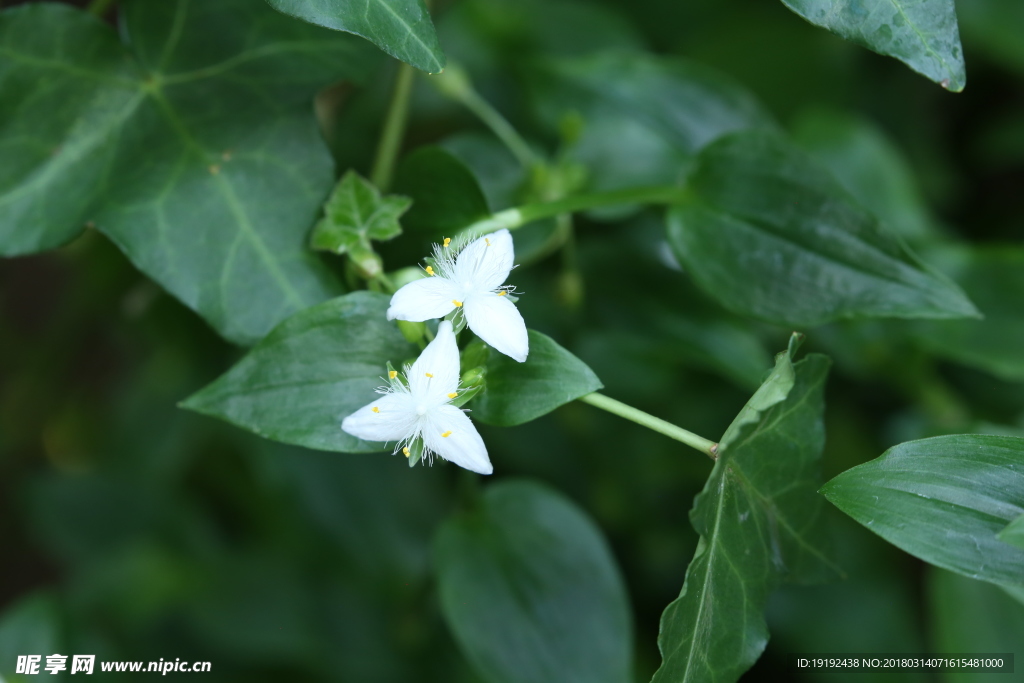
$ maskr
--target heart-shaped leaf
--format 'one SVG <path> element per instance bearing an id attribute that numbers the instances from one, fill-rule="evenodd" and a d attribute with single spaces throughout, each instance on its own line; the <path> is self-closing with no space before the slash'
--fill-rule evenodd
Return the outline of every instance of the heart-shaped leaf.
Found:
<path id="1" fill-rule="evenodd" d="M 822 517 L 822 501 L 817 494 L 819 461 L 824 443 L 822 390 L 831 364 L 825 356 L 812 355 L 794 365 L 789 351 L 778 355 L 775 368 L 734 421 L 721 440 L 717 461 L 691 512 L 691 521 L 701 537 L 680 595 L 662 614 L 659 644 L 663 659 L 652 683 L 680 683 L 694 681 L 733 682 L 758 659 L 767 642 L 768 633 L 763 614 L 770 591 L 782 581 L 811 583 L 840 573 L 827 555 L 827 536 Z"/>
<path id="2" fill-rule="evenodd" d="M 123 44 L 111 28 L 90 15 L 63 4 L 33 3 L 0 12 L 0 120 L 11 121 L 0 130 L 0 254 L 17 255 L 54 247 L 75 236 L 87 221 L 112 238 L 139 268 L 204 317 L 226 338 L 244 344 L 254 343 L 289 314 L 342 292 L 339 283 L 307 247 L 307 236 L 333 180 L 332 161 L 318 133 L 311 102 L 319 87 L 339 79 L 361 79 L 377 60 L 355 39 L 288 19 L 257 2 L 234 0 L 208 2 L 127 0 L 119 5 L 129 45 Z"/>

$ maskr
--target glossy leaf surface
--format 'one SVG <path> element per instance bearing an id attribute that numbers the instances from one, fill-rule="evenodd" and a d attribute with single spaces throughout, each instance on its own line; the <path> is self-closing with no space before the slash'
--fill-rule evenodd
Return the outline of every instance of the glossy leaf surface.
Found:
<path id="1" fill-rule="evenodd" d="M 997 583 L 1024 585 L 1024 549 L 1000 541 L 997 536 L 1009 523 L 1024 513 L 1024 437 L 952 434 L 895 445 L 878 458 L 844 472 L 825 484 L 821 491 L 838 508 L 885 539 L 922 560 L 969 577 Z"/>

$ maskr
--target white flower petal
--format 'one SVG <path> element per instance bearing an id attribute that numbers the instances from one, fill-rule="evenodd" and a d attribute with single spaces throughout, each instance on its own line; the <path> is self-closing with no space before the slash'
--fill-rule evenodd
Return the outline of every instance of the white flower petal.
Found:
<path id="1" fill-rule="evenodd" d="M 529 349 L 528 335 L 524 320 L 515 306 L 506 297 L 491 293 L 487 293 L 474 296 L 465 302 L 463 307 L 467 322 L 472 331 L 485 342 L 500 352 L 520 362 L 525 362 Z"/>
<path id="2" fill-rule="evenodd" d="M 460 358 L 452 323 L 448 321 L 441 321 L 435 337 L 425 348 L 409 370 L 407 376 L 414 401 L 418 403 L 425 402 L 431 405 L 449 402 L 449 394 L 457 391 L 460 377 Z"/>
<path id="3" fill-rule="evenodd" d="M 414 404 L 408 393 L 394 393 L 384 395 L 343 419 L 341 427 L 344 431 L 358 438 L 370 441 L 400 441 L 411 435 L 415 430 L 418 417 Z"/>
<path id="4" fill-rule="evenodd" d="M 457 306 L 453 302 L 460 295 L 460 290 L 450 281 L 443 277 L 436 276 L 419 279 L 407 284 L 398 290 L 393 296 L 386 314 L 388 320 L 396 319 L 416 322 L 420 322 L 445 316 Z"/>
<path id="5" fill-rule="evenodd" d="M 512 236 L 506 228 L 475 240 L 461 251 L 458 255 L 452 277 L 456 284 L 465 287 L 469 283 L 469 290 L 493 291 L 505 282 L 514 264 L 514 254 Z"/>
<path id="6" fill-rule="evenodd" d="M 493 468 L 488 457 L 485 444 L 470 420 L 462 410 L 450 405 L 443 405 L 431 412 L 425 422 L 422 434 L 426 447 L 441 457 L 462 467 L 481 474 L 492 474 Z"/>

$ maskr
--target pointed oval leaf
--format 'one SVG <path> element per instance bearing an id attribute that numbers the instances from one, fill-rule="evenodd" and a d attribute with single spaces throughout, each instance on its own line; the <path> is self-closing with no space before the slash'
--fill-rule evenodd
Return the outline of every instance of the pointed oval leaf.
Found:
<path id="1" fill-rule="evenodd" d="M 836 576 L 840 572 L 828 556 L 828 538 L 821 514 L 823 501 L 816 494 L 819 462 L 824 442 L 822 393 L 830 364 L 826 357 L 812 354 L 795 365 L 787 351 L 777 357 L 776 367 L 729 428 L 721 442 L 717 462 L 691 513 L 692 523 L 701 536 L 680 595 L 663 613 L 658 644 L 664 659 L 652 683 L 733 682 L 757 660 L 767 643 L 768 633 L 763 614 L 770 591 L 782 581 L 806 583 Z"/>
<path id="2" fill-rule="evenodd" d="M 368 40 L 393 57 L 429 73 L 439 73 L 445 67 L 445 57 L 442 51 L 429 13 L 423 0 L 267 0 L 272 7 L 284 13 L 317 25 L 358 35 Z"/>
<path id="3" fill-rule="evenodd" d="M 955 284 L 922 265 L 895 236 L 884 231 L 876 219 L 854 201 L 823 170 L 783 137 L 762 131 L 748 131 L 725 136 L 702 151 L 690 179 L 688 197 L 669 212 L 668 237 L 676 255 L 700 287 L 731 311 L 789 326 L 806 327 L 840 319 L 867 317 L 952 318 L 977 316 L 977 310 Z"/>
<path id="4" fill-rule="evenodd" d="M 878 458 L 841 473 L 822 488 L 822 493 L 838 508 L 886 540 L 922 560 L 969 577 L 997 583 L 1024 585 L 1024 549 L 1003 542 L 996 537 L 1009 523 L 1024 513 L 1024 437 L 952 434 L 895 445 Z"/>
<path id="5" fill-rule="evenodd" d="M 486 388 L 469 403 L 472 417 L 484 423 L 500 426 L 512 426 L 531 421 L 587 394 L 600 390 L 603 386 L 592 370 L 582 361 L 549 337 L 533 330 L 529 330 L 529 355 L 526 362 L 520 363 L 491 349 L 486 364 Z"/>
<path id="6" fill-rule="evenodd" d="M 254 343 L 286 316 L 343 291 L 334 277 L 307 248 L 307 234 L 333 181 L 332 162 L 317 129 L 310 101 L 321 86 L 346 77 L 360 79 L 374 66 L 374 55 L 356 39 L 290 20 L 250 0 L 148 2 L 127 0 L 119 5 L 130 45 L 123 45 L 108 26 L 66 5 L 40 3 L 6 10 L 0 17 L 0 118 L 17 122 L 0 131 L 4 163 L 0 175 L 0 252 L 13 255 L 49 248 L 70 238 L 88 221 L 112 238 L 138 267 L 203 316 L 226 338 L 244 344 Z"/>
<path id="7" fill-rule="evenodd" d="M 582 510 L 561 495 L 537 483 L 512 480 L 489 486 L 477 507 L 448 521 L 439 531 L 434 546 L 443 613 L 465 655 L 486 680 L 496 683 L 625 683 L 631 680 L 631 622 L 627 594 L 614 560 L 600 531 Z"/>
<path id="8" fill-rule="evenodd" d="M 369 452 L 385 450 L 382 444 L 363 441 L 342 431 L 340 425 L 343 418 L 373 400 L 375 388 L 387 384 L 387 361 L 397 364 L 416 356 L 416 348 L 404 339 L 394 323 L 386 320 L 387 296 L 369 292 L 355 292 L 304 310 L 284 321 L 224 375 L 182 403 L 182 407 L 222 419 L 266 438 L 320 450 L 351 452 Z"/>
<path id="9" fill-rule="evenodd" d="M 965 68 L 960 40 L 955 6 L 953 0 L 782 0 L 785 5 L 811 23 L 829 30 L 848 40 L 863 45 L 880 54 L 895 57 L 923 75 L 954 92 L 961 92 L 966 82 Z"/>

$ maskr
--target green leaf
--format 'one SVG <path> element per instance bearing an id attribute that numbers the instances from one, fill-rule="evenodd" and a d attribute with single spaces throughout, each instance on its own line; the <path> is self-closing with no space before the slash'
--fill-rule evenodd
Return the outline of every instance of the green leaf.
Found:
<path id="1" fill-rule="evenodd" d="M 728 77 L 709 68 L 683 60 L 659 58 L 644 54 L 606 53 L 578 59 L 550 62 L 531 83 L 542 115 L 554 129 L 569 115 L 582 117 L 582 131 L 568 152 L 568 159 L 585 165 L 590 173 L 590 187 L 598 191 L 639 185 L 673 183 L 681 177 L 685 163 L 700 149 L 725 133 L 750 128 L 773 128 L 774 122 L 752 95 Z"/>
<path id="2" fill-rule="evenodd" d="M 1024 249 L 1007 246 L 998 248 L 954 248 L 935 253 L 935 262 L 965 290 L 984 316 L 982 320 L 916 323 L 912 329 L 917 341 L 937 355 L 986 371 L 1008 381 L 1024 381 L 1024 318 L 1021 314 L 1024 297 Z"/>
<path id="3" fill-rule="evenodd" d="M 1024 640 L 1024 605 L 1011 599 L 999 587 L 932 568 L 928 582 L 929 615 L 928 624 L 931 628 L 932 651 L 954 653 L 1019 653 L 1021 644 Z M 954 672 L 942 673 L 941 681 L 953 683 L 985 683 L 993 679 L 993 673 L 974 672 L 969 669 L 959 669 Z M 1011 680 L 1015 676 L 1006 676 Z"/>
<path id="4" fill-rule="evenodd" d="M 420 148 L 404 158 L 399 166 L 394 183 L 394 190 L 412 198 L 413 206 L 403 223 L 409 232 L 419 232 L 431 237 L 450 236 L 460 229 L 491 214 L 487 201 L 473 174 L 465 164 L 449 152 L 439 147 L 430 146 Z"/>
<path id="5" fill-rule="evenodd" d="M 876 317 L 949 318 L 976 316 L 978 312 L 956 285 L 922 265 L 895 236 L 886 233 L 869 213 L 850 198 L 825 172 L 781 136 L 765 132 L 750 131 L 732 134 L 707 147 L 698 157 L 697 165 L 689 179 L 689 196 L 669 212 L 669 241 L 682 265 L 704 291 L 734 312 L 785 325 L 804 327 L 846 318 Z"/>
<path id="6" fill-rule="evenodd" d="M 445 57 L 442 51 L 428 10 L 423 0 L 267 0 L 272 7 L 284 13 L 317 25 L 358 35 L 370 41 L 389 55 L 429 73 L 440 73 L 445 65 Z"/>
<path id="7" fill-rule="evenodd" d="M 529 354 L 526 362 L 520 363 L 491 349 L 486 362 L 486 388 L 468 404 L 473 418 L 485 423 L 500 426 L 512 426 L 528 422 L 548 413 L 563 405 L 602 388 L 601 382 L 588 366 L 549 337 L 533 330 L 529 330 Z"/>
<path id="8" fill-rule="evenodd" d="M 794 126 L 793 139 L 817 162 L 830 171 L 847 192 L 882 221 L 887 228 L 904 238 L 918 238 L 935 234 L 926 205 L 916 185 L 912 171 L 902 153 L 882 131 L 868 120 L 839 110 L 815 109 L 802 113 Z"/>
<path id="9" fill-rule="evenodd" d="M 391 195 L 382 197 L 379 190 L 353 170 L 348 170 L 337 186 L 324 206 L 325 216 L 315 227 L 311 239 L 312 248 L 340 254 L 359 244 L 368 244 L 370 240 L 385 241 L 400 235 L 402 231 L 399 219 L 409 208 L 411 200 L 406 197 Z"/>
<path id="10" fill-rule="evenodd" d="M 371 452 L 384 450 L 382 444 L 363 441 L 341 431 L 341 419 L 373 400 L 375 388 L 386 384 L 387 362 L 399 363 L 416 356 L 416 349 L 404 339 L 394 323 L 385 320 L 389 296 L 364 291 L 349 294 L 302 311 L 283 322 L 224 375 L 182 403 L 182 407 L 222 419 L 266 438 L 320 450 L 348 452 Z"/>
<path id="11" fill-rule="evenodd" d="M 811 23 L 829 30 L 846 39 L 864 46 L 880 54 L 895 57 L 923 75 L 954 92 L 962 91 L 966 81 L 965 69 L 958 29 L 956 11 L 953 0 L 782 0 L 785 5 Z"/>
<path id="12" fill-rule="evenodd" d="M 1002 530 L 998 535 L 1000 541 L 1022 548 L 1024 548 L 1024 515 L 1021 515 Z"/>
<path id="13" fill-rule="evenodd" d="M 375 62 L 357 40 L 292 21 L 251 0 L 145 2 L 128 0 L 120 4 L 122 20 L 131 45 L 121 45 L 112 29 L 88 14 L 62 4 L 32 3 L 0 12 L 0 120 L 13 122 L 0 130 L 0 252 L 13 256 L 53 247 L 72 238 L 87 221 L 109 236 L 141 270 L 201 315 L 230 341 L 253 343 L 289 314 L 341 292 L 339 283 L 307 247 L 307 233 L 333 181 L 332 162 L 317 129 L 310 102 L 319 87 L 342 78 L 362 78 Z"/>
<path id="14" fill-rule="evenodd" d="M 631 680 L 631 622 L 627 595 L 613 557 L 597 526 L 576 505 L 551 489 L 533 482 L 512 480 L 490 486 L 474 508 L 449 520 L 439 531 L 434 546 L 443 613 L 465 655 L 487 681 L 494 683 L 625 683 Z"/>
<path id="15" fill-rule="evenodd" d="M 1024 437 L 955 434 L 908 442 L 895 446 L 876 459 L 843 472 L 823 486 L 822 493 L 841 510 L 889 542 L 926 562 L 974 578 L 997 583 L 1024 585 L 1024 550 L 1000 541 L 996 536 L 1013 520 L 1024 513 Z"/>
<path id="16" fill-rule="evenodd" d="M 758 659 L 769 636 L 763 614 L 769 594 L 781 581 L 805 583 L 831 578 L 840 572 L 827 556 L 828 538 L 822 516 L 823 502 L 817 494 L 819 461 L 824 443 L 823 390 L 830 364 L 826 356 L 812 355 L 794 365 L 789 351 L 778 355 L 775 368 L 734 421 L 721 440 L 718 459 L 689 516 L 701 537 L 680 595 L 662 614 L 659 642 L 663 663 L 652 680 L 656 683 L 695 681 L 733 682 Z"/>

